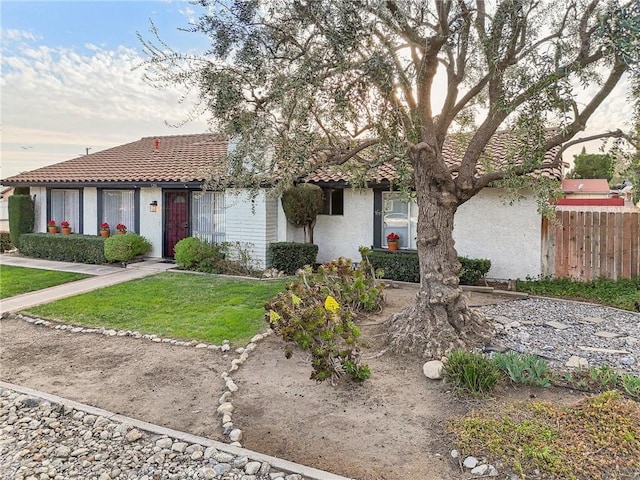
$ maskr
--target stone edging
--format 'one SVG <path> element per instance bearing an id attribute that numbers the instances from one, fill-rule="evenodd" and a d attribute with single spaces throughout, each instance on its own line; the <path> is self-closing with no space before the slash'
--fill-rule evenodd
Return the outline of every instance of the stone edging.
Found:
<path id="1" fill-rule="evenodd" d="M 189 341 L 182 341 L 150 334 L 141 334 L 139 331 L 107 329 L 103 327 L 97 328 L 91 328 L 66 324 L 22 314 L 9 314 L 3 317 L 7 319 L 12 318 L 22 320 L 33 325 L 74 333 L 97 334 L 112 337 L 130 337 L 135 339 L 151 341 L 155 343 L 159 343 L 225 352 L 231 352 L 231 347 L 228 340 L 224 340 L 221 345 L 209 344 L 195 340 Z M 218 400 L 219 406 L 217 410 L 220 416 L 224 436 L 229 439 L 230 445 L 241 448 L 242 430 L 233 425 L 232 416 L 234 408 L 231 401 L 232 394 L 239 390 L 229 373 L 235 371 L 249 359 L 249 353 L 257 348 L 257 343 L 272 334 L 272 330 L 268 328 L 264 333 L 254 335 L 245 347 L 239 347 L 233 351 L 240 356 L 231 360 L 231 365 L 227 371 L 222 372 L 221 377 L 225 383 L 226 390 Z"/>
<path id="2" fill-rule="evenodd" d="M 221 463 L 230 463 L 247 473 L 247 478 L 275 478 L 283 480 L 353 480 L 348 478 L 249 450 L 202 437 L 152 424 L 60 397 L 20 386 L 0 381 L 0 391 L 3 389 L 13 391 L 31 398 L 38 398 L 55 405 L 60 405 L 63 410 L 69 414 L 78 411 L 98 422 L 105 423 L 111 422 L 120 424 L 118 437 L 129 443 L 140 441 L 151 442 L 160 451 L 160 444 L 177 452 L 177 446 L 186 447 L 190 444 L 193 452 L 190 459 L 196 461 L 213 457 Z M 290 473 L 275 472 L 271 468 Z M 29 398 L 22 399 L 30 404 Z M 167 438 L 174 441 L 165 442 Z M 214 478 L 210 475 L 204 478 Z M 83 423 L 88 423 L 84 418 Z M 139 432 L 143 431 L 150 435 Z"/>

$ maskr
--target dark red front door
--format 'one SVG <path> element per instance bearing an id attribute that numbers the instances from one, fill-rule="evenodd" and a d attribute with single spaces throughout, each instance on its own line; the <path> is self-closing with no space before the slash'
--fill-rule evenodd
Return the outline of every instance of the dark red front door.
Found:
<path id="1" fill-rule="evenodd" d="M 189 195 L 187 191 L 165 191 L 164 198 L 164 204 L 165 208 L 164 215 L 164 230 L 165 234 L 164 249 L 164 257 L 174 257 L 174 248 L 177 242 L 189 236 Z"/>

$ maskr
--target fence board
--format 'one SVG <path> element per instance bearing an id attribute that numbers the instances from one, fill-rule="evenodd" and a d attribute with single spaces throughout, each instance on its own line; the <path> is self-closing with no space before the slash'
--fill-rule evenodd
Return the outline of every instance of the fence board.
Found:
<path id="1" fill-rule="evenodd" d="M 603 276 L 613 279 L 624 278 L 633 278 L 640 275 L 640 213 L 636 210 L 632 211 L 564 210 L 557 210 L 555 221 L 542 219 L 542 275 L 551 275 L 558 278 L 569 277 L 585 281 Z"/>

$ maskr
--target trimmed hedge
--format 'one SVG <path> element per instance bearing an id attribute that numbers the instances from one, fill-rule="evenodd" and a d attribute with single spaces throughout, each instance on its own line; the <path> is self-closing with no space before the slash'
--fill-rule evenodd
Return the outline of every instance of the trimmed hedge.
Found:
<path id="1" fill-rule="evenodd" d="M 11 233 L 7 232 L 2 231 L 4 232 L 0 232 L 0 253 L 5 251 L 10 250 L 13 248 L 13 244 L 11 241 L 10 234 Z"/>
<path id="2" fill-rule="evenodd" d="M 21 234 L 19 242 L 19 250 L 22 255 L 36 258 L 40 258 L 58 261 L 63 261 L 94 264 L 102 264 L 107 262 L 104 253 L 104 241 L 106 240 L 99 236 L 85 235 L 80 234 L 66 235 L 42 233 Z"/>
<path id="3" fill-rule="evenodd" d="M 178 267 L 182 269 L 216 274 L 223 273 L 223 262 L 226 256 L 226 245 L 213 243 L 194 237 L 187 237 L 176 243 L 174 250 L 174 258 Z"/>
<path id="4" fill-rule="evenodd" d="M 9 226 L 11 241 L 14 245 L 18 244 L 20 235 L 33 232 L 34 228 L 35 210 L 35 203 L 32 197 L 25 195 L 13 194 L 8 200 Z"/>
<path id="5" fill-rule="evenodd" d="M 399 281 L 418 283 L 420 282 L 420 273 L 418 255 L 416 252 L 400 252 L 378 251 L 370 251 L 367 255 L 370 262 L 375 269 L 382 269 L 384 272 L 383 278 Z M 471 285 L 486 275 L 491 266 L 491 261 L 487 259 L 471 259 L 467 257 L 457 257 L 462 265 L 462 269 L 459 273 L 460 283 L 466 285 Z"/>
<path id="6" fill-rule="evenodd" d="M 282 242 L 277 242 L 269 245 L 268 252 L 268 260 L 271 267 L 283 271 L 288 274 L 295 274 L 297 270 L 307 265 L 313 266 L 315 264 L 318 251 L 318 246 L 310 243 Z"/>

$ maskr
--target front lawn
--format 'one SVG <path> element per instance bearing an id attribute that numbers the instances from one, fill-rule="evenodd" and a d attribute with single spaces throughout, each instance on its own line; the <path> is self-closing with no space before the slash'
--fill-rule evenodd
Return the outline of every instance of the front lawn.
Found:
<path id="1" fill-rule="evenodd" d="M 154 334 L 164 337 L 189 340 L 193 339 L 218 345 L 225 339 L 238 346 L 244 344 L 254 335 L 268 327 L 264 320 L 264 302 L 284 289 L 285 281 L 258 281 L 229 279 L 198 275 L 171 273 L 164 273 L 116 285 L 29 309 L 28 314 L 57 320 L 66 323 L 114 329 L 138 331 L 144 334 Z"/>
<path id="2" fill-rule="evenodd" d="M 38 269 L 3 265 L 0 269 L 0 298 L 6 298 L 74 281 L 83 279 L 92 276 L 86 274 Z"/>

